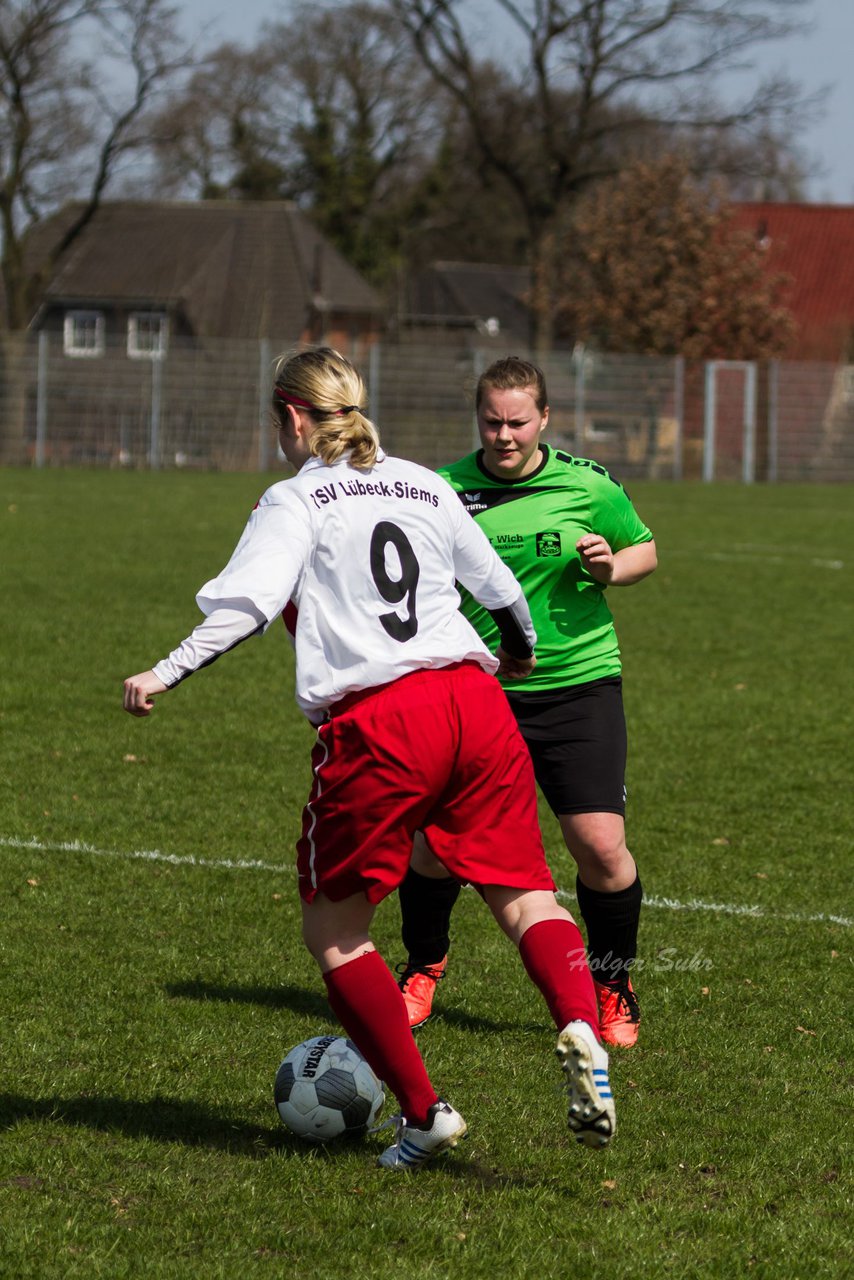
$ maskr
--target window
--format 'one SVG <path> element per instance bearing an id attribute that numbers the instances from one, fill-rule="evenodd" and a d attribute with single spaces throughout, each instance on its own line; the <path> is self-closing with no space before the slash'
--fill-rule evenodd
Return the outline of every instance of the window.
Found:
<path id="1" fill-rule="evenodd" d="M 104 352 L 104 316 L 102 312 L 78 310 L 66 312 L 64 320 L 64 351 L 66 355 L 74 357 L 100 357 Z"/>
<path id="2" fill-rule="evenodd" d="M 128 356 L 132 358 L 158 360 L 166 355 L 168 329 L 168 321 L 166 315 L 160 312 L 135 312 L 130 315 L 128 325 Z"/>

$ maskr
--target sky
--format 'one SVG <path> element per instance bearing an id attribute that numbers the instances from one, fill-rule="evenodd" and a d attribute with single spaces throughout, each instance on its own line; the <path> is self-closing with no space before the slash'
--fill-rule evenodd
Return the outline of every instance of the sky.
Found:
<path id="1" fill-rule="evenodd" d="M 757 49 L 754 55 L 758 72 L 786 71 L 808 94 L 826 88 L 827 97 L 822 118 L 806 125 L 796 138 L 811 165 L 815 164 L 820 171 L 807 181 L 807 198 L 814 201 L 854 204 L 854 75 L 850 64 L 854 45 L 854 0 L 804 0 L 803 8 L 811 15 L 813 30 Z M 206 45 L 222 39 L 252 45 L 264 20 L 282 21 L 288 13 L 287 0 L 191 0 L 174 0 L 188 37 L 206 28 Z"/>

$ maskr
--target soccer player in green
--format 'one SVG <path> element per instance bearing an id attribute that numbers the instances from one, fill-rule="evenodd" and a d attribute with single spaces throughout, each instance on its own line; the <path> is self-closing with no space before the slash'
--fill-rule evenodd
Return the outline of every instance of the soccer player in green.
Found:
<path id="1" fill-rule="evenodd" d="M 530 752 L 539 786 L 560 824 L 565 842 L 577 865 L 576 894 L 587 931 L 589 961 L 598 994 L 601 1038 L 611 1045 L 631 1046 L 637 1039 L 639 1008 L 629 972 L 636 956 L 642 889 L 635 862 L 624 839 L 626 730 L 622 704 L 620 651 L 605 588 L 633 585 L 655 570 L 656 543 L 620 484 L 601 465 L 550 448 L 541 438 L 550 417 L 542 370 L 515 356 L 493 362 L 478 381 L 475 406 L 482 449 L 440 470 L 521 584 L 537 630 L 536 669 L 523 681 L 502 681 Z M 435 986 L 447 967 L 450 915 L 460 889 L 418 836 L 409 873 L 400 890 L 404 945 L 409 954 L 400 981 L 413 1029 L 429 1018 Z M 494 620 L 464 592 L 461 608 L 489 647 L 498 644 Z"/>

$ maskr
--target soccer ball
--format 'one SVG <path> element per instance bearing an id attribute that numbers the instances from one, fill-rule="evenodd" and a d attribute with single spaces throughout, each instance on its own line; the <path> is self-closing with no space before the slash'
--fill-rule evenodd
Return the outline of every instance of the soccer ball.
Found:
<path id="1" fill-rule="evenodd" d="M 275 1083 L 274 1095 L 278 1113 L 288 1129 L 301 1138 L 314 1143 L 324 1143 L 343 1135 L 363 1134 L 380 1112 L 385 1097 L 382 1085 L 367 1062 L 350 1039 L 328 1035 L 306 1040 L 291 1050 L 278 1068 Z"/>

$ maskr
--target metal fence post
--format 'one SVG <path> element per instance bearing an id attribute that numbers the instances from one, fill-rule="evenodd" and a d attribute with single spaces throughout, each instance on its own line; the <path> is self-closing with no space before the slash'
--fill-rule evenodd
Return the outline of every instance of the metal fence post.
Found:
<path id="1" fill-rule="evenodd" d="M 380 429 L 380 380 L 381 358 L 381 346 L 380 342 L 373 342 L 369 348 L 368 367 L 368 383 L 369 413 L 371 420 Z"/>
<path id="2" fill-rule="evenodd" d="M 475 387 L 486 367 L 486 356 L 484 352 L 478 348 L 474 348 L 472 355 L 472 361 L 474 381 Z M 477 421 L 477 413 L 475 408 L 472 409 L 472 446 L 473 450 L 478 450 L 481 446 L 480 436 Z"/>
<path id="3" fill-rule="evenodd" d="M 755 480 L 755 449 L 757 372 L 755 362 L 750 362 L 745 368 L 742 478 L 744 484 L 752 484 Z"/>
<path id="4" fill-rule="evenodd" d="M 149 466 L 152 470 L 160 468 L 160 438 L 161 416 L 162 382 L 162 361 L 155 357 L 152 361 L 152 373 L 149 446 Z"/>
<path id="5" fill-rule="evenodd" d="M 716 406 L 716 383 L 717 361 L 707 361 L 705 371 L 704 439 L 704 444 L 702 476 L 704 482 L 710 482 L 714 480 L 715 463 L 715 428 Z"/>
<path id="6" fill-rule="evenodd" d="M 574 446 L 576 457 L 584 456 L 584 445 L 585 433 L 584 429 L 585 407 L 585 347 L 583 343 L 576 343 L 572 357 L 575 368 Z"/>
<path id="7" fill-rule="evenodd" d="M 36 421 L 36 433 L 34 462 L 36 467 L 43 468 L 46 458 L 48 415 L 47 401 L 48 397 L 48 385 L 49 335 L 47 331 L 42 330 L 38 337 L 37 394 Z"/>
<path id="8" fill-rule="evenodd" d="M 776 483 L 778 479 L 779 441 L 779 384 L 780 364 L 779 360 L 772 360 L 769 365 L 768 408 L 768 449 L 767 482 Z"/>
<path id="9" fill-rule="evenodd" d="M 269 469 L 271 433 L 270 418 L 271 376 L 271 341 L 267 338 L 262 338 L 259 343 L 258 402 L 258 427 L 259 431 L 258 460 L 259 470 L 263 472 Z"/>
<path id="10" fill-rule="evenodd" d="M 676 422 L 676 438 L 674 444 L 673 469 L 673 479 L 677 481 L 683 479 L 684 455 L 684 426 L 685 404 L 685 358 L 677 355 L 674 362 L 674 414 Z"/>

